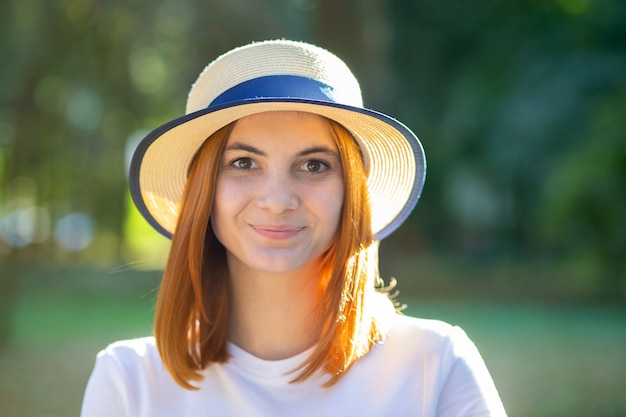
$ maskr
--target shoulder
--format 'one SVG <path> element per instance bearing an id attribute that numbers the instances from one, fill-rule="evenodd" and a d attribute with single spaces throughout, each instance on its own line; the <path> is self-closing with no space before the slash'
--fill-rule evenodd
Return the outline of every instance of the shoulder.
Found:
<path id="1" fill-rule="evenodd" d="M 450 411 L 450 415 L 464 415 L 461 410 L 472 410 L 473 415 L 505 416 L 506 414 L 490 374 L 476 346 L 461 328 L 441 321 L 420 319 L 398 315 L 387 333 L 387 338 L 382 344 L 382 350 L 387 350 L 386 357 L 390 356 L 403 363 L 405 371 L 423 377 L 421 389 L 430 390 L 438 400 L 438 408 Z"/>
<path id="2" fill-rule="evenodd" d="M 113 356 L 121 359 L 128 358 L 147 358 L 153 356 L 154 354 L 158 354 L 154 337 L 145 337 L 141 338 L 118 341 L 110 344 L 106 348 L 99 352 L 98 357 L 109 356 Z"/>
<path id="3" fill-rule="evenodd" d="M 399 361 L 412 368 L 427 368 L 435 370 L 443 376 L 447 374 L 460 363 L 480 364 L 482 359 L 474 343 L 461 328 L 439 320 L 423 319 L 406 316 L 398 315 L 389 322 L 384 340 L 374 347 L 374 351 L 379 351 L 381 356 Z"/>
<path id="4" fill-rule="evenodd" d="M 161 370 L 163 366 L 153 337 L 145 337 L 134 339 L 124 340 L 115 342 L 109 345 L 98 353 L 97 358 L 97 365 L 123 373 L 137 376 L 146 373 L 150 373 L 155 370 Z"/>
<path id="5" fill-rule="evenodd" d="M 468 343 L 469 339 L 465 333 L 461 328 L 439 320 L 423 319 L 400 315 L 396 315 L 391 321 L 389 325 L 385 343 L 402 345 L 406 349 L 413 347 L 423 350 L 435 350 L 437 351 L 448 350 L 457 345 Z"/>
<path id="6" fill-rule="evenodd" d="M 177 386 L 167 372 L 158 352 L 154 338 L 153 337 L 119 341 L 111 344 L 98 353 L 95 365 L 89 380 L 83 401 L 82 416 L 144 416 L 171 415 L 160 411 L 170 409 L 172 397 L 176 397 L 183 389 Z"/>
<path id="7" fill-rule="evenodd" d="M 147 337 L 136 339 L 119 341 L 111 344 L 98 353 L 95 366 L 91 377 L 106 384 L 114 386 L 126 396 L 138 396 L 146 386 L 158 391 L 171 389 L 175 384 L 166 369 L 161 359 L 153 337 Z"/>

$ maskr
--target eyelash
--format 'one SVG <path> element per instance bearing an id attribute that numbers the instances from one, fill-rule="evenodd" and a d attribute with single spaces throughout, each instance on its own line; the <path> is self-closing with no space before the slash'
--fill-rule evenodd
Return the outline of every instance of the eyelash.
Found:
<path id="1" fill-rule="evenodd" d="M 255 162 L 252 158 L 246 157 L 241 157 L 243 158 L 238 158 L 234 160 L 230 163 L 230 165 L 237 169 L 244 170 L 250 170 L 254 168 L 255 168 L 256 163 Z M 251 166 L 245 167 L 239 166 L 241 165 L 239 164 L 243 162 L 245 162 Z"/>
<path id="2" fill-rule="evenodd" d="M 300 166 L 305 172 L 314 173 L 324 172 L 326 170 L 330 168 L 329 164 L 328 163 L 321 160 L 315 159 L 311 159 L 306 161 L 302 164 Z M 309 166 L 310 164 L 314 164 L 319 165 L 318 169 L 316 170 L 311 170 Z"/>
<path id="3" fill-rule="evenodd" d="M 298 169 L 308 173 L 318 173 L 326 171 L 330 168 L 330 164 L 322 160 L 316 159 L 310 159 L 299 165 Z M 246 157 L 243 157 L 235 159 L 229 165 L 239 170 L 245 171 L 253 169 L 257 167 L 256 162 L 252 158 Z M 314 164 L 318 166 L 317 170 L 312 168 L 309 164 Z M 241 166 L 242 163 L 244 163 L 249 166 Z"/>

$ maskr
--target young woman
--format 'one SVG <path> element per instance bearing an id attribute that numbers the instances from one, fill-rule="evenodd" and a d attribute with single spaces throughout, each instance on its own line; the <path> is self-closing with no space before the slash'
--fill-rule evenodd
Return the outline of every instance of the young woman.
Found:
<path id="1" fill-rule="evenodd" d="M 505 411 L 479 352 L 461 329 L 441 322 L 401 316 L 381 286 L 378 270 L 378 241 L 389 235 L 407 218 L 419 198 L 425 176 L 425 161 L 420 143 L 410 129 L 388 116 L 363 107 L 358 83 L 344 63 L 329 52 L 309 44 L 281 40 L 256 43 L 229 51 L 208 65 L 192 88 L 188 100 L 187 114 L 156 129 L 138 146 L 131 169 L 131 191 L 138 209 L 155 228 L 173 241 L 156 304 L 154 337 L 117 342 L 100 352 L 85 394 L 81 416 L 330 416 L 505 416 Z"/>

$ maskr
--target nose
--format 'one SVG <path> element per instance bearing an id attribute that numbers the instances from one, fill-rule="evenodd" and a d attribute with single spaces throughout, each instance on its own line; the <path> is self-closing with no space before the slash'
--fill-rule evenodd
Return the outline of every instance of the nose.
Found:
<path id="1" fill-rule="evenodd" d="M 280 214 L 297 208 L 300 202 L 297 186 L 287 176 L 281 175 L 268 175 L 268 177 L 261 186 L 258 191 L 257 204 L 258 206 L 275 214 Z"/>

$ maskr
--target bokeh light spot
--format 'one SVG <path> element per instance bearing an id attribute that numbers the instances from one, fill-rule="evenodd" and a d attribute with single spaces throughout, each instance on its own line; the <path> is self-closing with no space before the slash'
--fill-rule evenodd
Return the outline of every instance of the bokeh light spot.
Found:
<path id="1" fill-rule="evenodd" d="M 139 47 L 134 50 L 130 56 L 129 68 L 131 77 L 133 84 L 137 91 L 148 94 L 156 92 L 164 83 L 166 76 L 166 66 L 163 58 L 161 54 L 156 48 L 148 47 Z"/>
<path id="2" fill-rule="evenodd" d="M 98 127 L 102 118 L 103 106 L 100 96 L 92 90 L 84 87 L 80 87 L 70 92 L 66 108 L 66 117 L 70 124 L 78 129 L 86 131 L 93 131 Z"/>
<path id="3" fill-rule="evenodd" d="M 79 212 L 73 212 L 61 218 L 57 223 L 54 232 L 54 239 L 66 252 L 77 252 L 82 250 L 89 246 L 93 240 L 94 230 L 92 219 L 87 214 Z"/>

